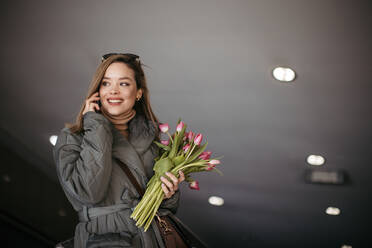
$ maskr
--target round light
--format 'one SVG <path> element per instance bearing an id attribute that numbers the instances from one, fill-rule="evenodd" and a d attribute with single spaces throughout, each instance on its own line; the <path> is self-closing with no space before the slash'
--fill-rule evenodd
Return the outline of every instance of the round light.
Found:
<path id="1" fill-rule="evenodd" d="M 324 157 L 323 157 L 319 155 L 309 155 L 307 158 L 307 163 L 311 165 L 318 166 L 319 166 L 323 165 L 325 161 Z"/>
<path id="2" fill-rule="evenodd" d="M 208 202 L 212 205 L 218 206 L 222 206 L 224 203 L 224 202 L 223 198 L 215 196 L 211 196 L 210 198 L 209 196 Z"/>
<path id="3" fill-rule="evenodd" d="M 57 141 L 58 136 L 54 135 L 53 135 L 51 136 L 50 136 L 49 140 L 52 145 L 55 146 L 55 145 Z"/>
<path id="4" fill-rule="evenodd" d="M 280 81 L 289 82 L 294 80 L 295 78 L 295 73 L 292 69 L 284 67 L 276 67 L 273 71 L 273 77 L 278 80 Z"/>
<path id="5" fill-rule="evenodd" d="M 340 210 L 339 208 L 335 207 L 329 207 L 326 209 L 326 213 L 329 215 L 339 215 L 341 211 Z"/>

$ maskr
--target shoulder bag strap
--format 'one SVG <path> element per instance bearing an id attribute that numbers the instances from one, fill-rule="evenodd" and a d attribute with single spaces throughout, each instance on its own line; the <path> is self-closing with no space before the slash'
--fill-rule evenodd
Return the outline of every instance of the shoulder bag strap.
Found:
<path id="1" fill-rule="evenodd" d="M 121 168 L 128 177 L 131 182 L 141 196 L 145 195 L 144 194 L 144 191 L 139 184 L 136 179 L 133 175 L 130 170 L 127 166 L 127 165 L 122 162 L 121 160 L 117 159 L 116 160 Z"/>

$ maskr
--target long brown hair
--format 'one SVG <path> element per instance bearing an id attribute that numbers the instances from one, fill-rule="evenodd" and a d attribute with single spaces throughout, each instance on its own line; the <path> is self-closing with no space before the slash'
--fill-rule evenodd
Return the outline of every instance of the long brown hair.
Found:
<path id="1" fill-rule="evenodd" d="M 130 68 L 134 71 L 135 75 L 137 90 L 142 89 L 142 96 L 140 100 L 135 102 L 134 108 L 136 111 L 136 115 L 139 114 L 144 115 L 146 120 L 151 120 L 154 126 L 156 131 L 155 135 L 157 140 L 159 140 L 159 122 L 152 110 L 149 97 L 149 92 L 145 75 L 143 70 L 142 65 L 139 59 L 134 59 L 126 55 L 112 55 L 103 61 L 98 67 L 95 73 L 91 82 L 85 99 L 81 107 L 79 114 L 77 115 L 75 123 L 66 123 L 65 126 L 69 128 L 71 132 L 76 133 L 81 133 L 83 130 L 83 113 L 85 106 L 85 100 L 86 100 L 99 90 L 103 77 L 107 69 L 112 63 L 117 62 L 123 62 Z"/>

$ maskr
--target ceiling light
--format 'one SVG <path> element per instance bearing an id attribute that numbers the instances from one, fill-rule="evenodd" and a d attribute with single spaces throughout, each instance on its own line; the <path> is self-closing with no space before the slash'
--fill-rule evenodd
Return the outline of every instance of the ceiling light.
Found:
<path id="1" fill-rule="evenodd" d="M 280 81 L 289 82 L 294 80 L 296 75 L 295 76 L 295 72 L 290 68 L 282 67 L 275 67 L 272 73 L 274 78 Z"/>
<path id="2" fill-rule="evenodd" d="M 325 161 L 324 157 L 323 157 L 319 155 L 309 155 L 307 158 L 307 163 L 311 165 L 318 166 L 323 165 Z"/>
<path id="3" fill-rule="evenodd" d="M 57 141 L 58 136 L 54 135 L 53 135 L 51 136 L 50 136 L 49 140 L 52 145 L 55 146 L 55 145 Z"/>
<path id="4" fill-rule="evenodd" d="M 208 201 L 211 205 L 220 206 L 221 206 L 225 203 L 224 202 L 223 198 L 215 196 L 211 196 Z"/>
<path id="5" fill-rule="evenodd" d="M 326 213 L 329 215 L 339 215 L 341 211 L 340 210 L 339 208 L 335 207 L 329 207 L 326 209 Z"/>
<path id="6" fill-rule="evenodd" d="M 342 245 L 341 248 L 352 248 L 352 246 L 348 245 Z"/>
<path id="7" fill-rule="evenodd" d="M 346 174 L 344 171 L 338 170 L 321 170 L 309 169 L 305 171 L 305 178 L 306 182 L 311 183 L 329 184 L 340 185 L 346 183 Z"/>

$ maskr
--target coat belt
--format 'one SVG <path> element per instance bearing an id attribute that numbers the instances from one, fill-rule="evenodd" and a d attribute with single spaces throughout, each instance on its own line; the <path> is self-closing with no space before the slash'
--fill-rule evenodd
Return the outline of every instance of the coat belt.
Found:
<path id="1" fill-rule="evenodd" d="M 112 205 L 103 207 L 91 207 L 83 206 L 82 210 L 78 211 L 78 215 L 80 223 L 81 222 L 87 222 L 99 216 L 106 215 L 120 211 L 126 209 L 134 209 L 132 204 L 121 203 L 121 204 Z"/>

